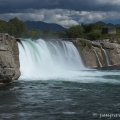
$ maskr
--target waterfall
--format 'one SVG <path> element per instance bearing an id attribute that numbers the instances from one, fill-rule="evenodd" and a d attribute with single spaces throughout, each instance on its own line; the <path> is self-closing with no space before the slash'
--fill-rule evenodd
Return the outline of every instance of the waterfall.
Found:
<path id="1" fill-rule="evenodd" d="M 94 48 L 93 46 L 93 51 L 94 51 L 97 58 L 98 62 L 101 68 L 102 66 L 103 68 L 101 61 L 100 63 L 100 59 L 95 49 Z"/>
<path id="2" fill-rule="evenodd" d="M 110 66 L 110 62 L 107 54 L 105 50 L 105 48 L 104 50 L 101 46 L 101 48 L 105 56 L 106 61 L 108 66 Z"/>
<path id="3" fill-rule="evenodd" d="M 56 75 L 58 73 L 65 71 L 78 71 L 84 69 L 85 69 L 80 56 L 76 48 L 73 44 L 72 42 L 66 41 L 56 41 L 58 40 L 45 41 L 41 39 L 39 39 L 35 41 L 29 40 L 31 39 L 27 39 L 25 40 L 21 40 L 22 46 L 19 42 L 18 44 L 20 53 L 19 57 L 20 59 L 20 67 L 21 75 L 20 79 L 42 79 L 43 77 Z"/>

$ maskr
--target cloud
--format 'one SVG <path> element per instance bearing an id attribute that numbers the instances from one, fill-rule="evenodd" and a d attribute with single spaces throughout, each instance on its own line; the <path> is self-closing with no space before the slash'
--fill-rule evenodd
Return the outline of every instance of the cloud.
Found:
<path id="1" fill-rule="evenodd" d="M 119 12 L 113 12 L 115 11 L 111 12 L 112 11 L 108 12 L 104 12 L 98 11 L 100 12 L 94 11 L 77 11 L 73 10 L 53 9 L 49 10 L 45 9 L 39 9 L 41 10 L 36 10 L 33 12 L 32 13 L 30 9 L 30 12 L 26 13 L 12 13 L 0 14 L 0 18 L 5 20 L 7 21 L 12 18 L 16 16 L 20 19 L 24 21 L 30 20 L 33 21 L 43 21 L 49 23 L 54 23 L 59 24 L 66 27 L 76 25 L 83 23 L 89 23 L 93 22 L 109 20 L 109 19 L 112 20 L 116 20 L 120 18 L 120 16 Z"/>
<path id="2" fill-rule="evenodd" d="M 22 20 L 25 21 L 29 20 L 34 21 L 43 21 L 49 23 L 54 23 L 59 24 L 66 27 L 74 25 L 78 25 L 79 23 L 76 21 L 72 19 L 73 18 L 68 16 L 70 12 L 68 11 L 70 10 L 56 9 L 49 10 L 45 9 L 41 9 L 39 10 L 35 10 L 35 11 L 31 13 L 32 12 L 26 13 L 12 13 L 0 14 L 0 18 L 7 21 L 12 18 L 15 17 L 17 17 Z"/>
<path id="3" fill-rule="evenodd" d="M 27 12 L 28 9 L 35 9 L 33 10 L 42 9 L 64 9 L 80 11 L 92 11 L 90 10 L 95 11 L 115 11 L 120 10 L 119 4 L 120 6 L 120 0 L 75 0 L 77 1 L 73 0 L 0 0 L 0 13 L 19 13 L 20 11 L 23 12 Z"/>
<path id="4" fill-rule="evenodd" d="M 35 21 L 42 21 L 50 23 L 56 23 L 66 27 L 83 23 L 87 23 L 99 21 L 112 20 L 118 20 L 120 17 L 119 13 L 120 9 L 120 0 L 75 0 L 77 1 L 73 0 L 0 0 L 0 19 L 7 20 L 7 21 L 12 18 L 14 17 L 18 17 L 20 19 L 24 21 L 28 20 Z"/>

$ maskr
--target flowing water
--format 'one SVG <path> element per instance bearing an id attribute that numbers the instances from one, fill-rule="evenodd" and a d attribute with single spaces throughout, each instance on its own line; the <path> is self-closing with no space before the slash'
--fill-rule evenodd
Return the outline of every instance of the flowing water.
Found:
<path id="1" fill-rule="evenodd" d="M 108 66 L 110 66 L 110 61 L 108 56 L 106 50 L 101 47 L 102 50 L 105 56 L 106 61 Z"/>
<path id="2" fill-rule="evenodd" d="M 95 49 L 94 48 L 93 46 L 93 50 L 97 58 L 98 62 L 101 68 L 102 67 L 103 67 L 99 57 Z"/>
<path id="3" fill-rule="evenodd" d="M 81 59 L 77 50 L 72 43 L 73 42 L 57 41 L 45 41 L 40 39 L 35 41 L 32 41 L 29 39 L 25 40 L 22 40 L 22 44 L 23 45 L 19 44 L 20 56 L 20 62 L 21 66 L 20 71 L 21 71 L 21 75 L 20 79 L 41 79 L 50 79 L 54 78 L 54 76 L 59 77 L 60 76 L 64 78 L 64 75 L 61 75 L 67 71 L 73 71 L 85 69 L 85 68 L 82 63 Z"/>
<path id="4" fill-rule="evenodd" d="M 26 40 L 28 41 L 22 40 L 22 46 L 20 43 L 19 46 L 20 54 L 21 76 L 18 81 L 16 81 L 0 89 L 0 120 L 81 120 L 108 119 L 110 118 L 109 114 L 113 114 L 117 116 L 115 116 L 110 119 L 120 120 L 120 108 L 120 74 L 118 70 L 96 70 L 86 69 L 83 65 L 80 57 L 78 52 L 74 46 L 71 42 L 57 41 L 45 41 L 40 39 L 36 41 Z M 104 114 L 108 114 L 105 117 Z"/>

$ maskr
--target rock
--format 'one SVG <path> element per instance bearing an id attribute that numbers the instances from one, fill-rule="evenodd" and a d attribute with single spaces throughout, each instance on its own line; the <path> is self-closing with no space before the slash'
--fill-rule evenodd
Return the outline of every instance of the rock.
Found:
<path id="1" fill-rule="evenodd" d="M 120 70 L 120 66 L 114 65 L 110 66 L 106 66 L 99 68 L 97 67 L 93 69 L 105 70 Z"/>
<path id="2" fill-rule="evenodd" d="M 84 60 L 85 66 L 89 68 L 94 67 L 100 66 L 98 64 L 98 62 L 96 56 L 93 50 L 87 47 L 85 48 L 81 51 L 83 60 Z"/>
<path id="3" fill-rule="evenodd" d="M 77 45 L 79 46 L 83 46 L 83 44 L 87 44 L 85 45 L 90 44 L 92 44 L 91 41 L 83 38 L 78 38 L 75 40 Z"/>
<path id="4" fill-rule="evenodd" d="M 117 65 L 115 64 L 120 65 L 120 45 L 116 43 L 110 43 L 112 44 L 112 48 L 114 49 L 106 49 L 108 55 L 110 59 L 110 61 L 112 64 L 113 65 Z"/>
<path id="5" fill-rule="evenodd" d="M 101 48 L 97 47 L 94 47 L 94 48 L 96 51 L 102 65 L 102 66 L 106 66 L 107 65 L 105 57 L 103 52 Z"/>
<path id="6" fill-rule="evenodd" d="M 92 46 L 97 47 L 101 47 L 101 44 L 98 42 L 93 41 L 92 44 Z"/>
<path id="7" fill-rule="evenodd" d="M 113 50 L 114 48 L 114 44 L 116 43 L 107 43 L 103 42 L 105 43 L 101 43 L 102 47 L 106 49 L 109 49 Z"/>
<path id="8" fill-rule="evenodd" d="M 120 38 L 117 38 L 116 41 L 119 45 L 120 43 Z"/>
<path id="9" fill-rule="evenodd" d="M 115 43 L 114 42 L 113 46 L 116 53 L 116 54 L 120 54 L 120 45 Z"/>
<path id="10" fill-rule="evenodd" d="M 3 44 L 3 45 L 0 46 L 0 51 L 4 51 L 8 50 L 7 46 Z"/>
<path id="11" fill-rule="evenodd" d="M 3 86 L 5 82 L 6 83 L 11 82 L 13 80 L 17 80 L 19 78 L 20 74 L 20 69 L 19 71 L 20 66 L 19 59 L 19 52 L 17 43 L 15 37 L 11 36 L 8 34 L 4 33 L 0 33 L 0 86 Z"/>
<path id="12" fill-rule="evenodd" d="M 76 41 L 76 46 L 82 58 L 84 65 L 89 68 L 98 67 L 99 65 L 95 54 L 92 48 L 92 42 L 89 40 L 88 40 L 81 38 L 77 38 Z M 99 46 L 100 46 L 99 42 L 98 45 L 96 41 L 96 45 Z"/>
<path id="13" fill-rule="evenodd" d="M 105 67 L 107 66 L 107 62 L 106 57 L 102 49 L 100 48 L 103 47 L 107 54 L 110 61 L 110 65 L 114 65 L 120 67 L 119 64 L 120 66 L 120 44 L 116 43 L 100 42 L 92 42 L 92 45 L 96 51 L 101 63 L 104 68 L 105 65 Z M 96 56 L 94 50 L 93 52 L 93 48 L 88 46 L 89 45 L 88 42 L 90 40 L 81 39 L 83 38 L 80 38 L 76 39 L 76 44 L 75 44 L 78 50 L 81 55 L 85 65 L 86 65 L 86 67 L 92 68 L 99 67 L 99 64 Z"/>

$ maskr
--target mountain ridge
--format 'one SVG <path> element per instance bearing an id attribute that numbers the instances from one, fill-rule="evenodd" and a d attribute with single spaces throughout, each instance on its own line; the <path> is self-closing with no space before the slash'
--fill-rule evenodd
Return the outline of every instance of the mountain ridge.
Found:
<path id="1" fill-rule="evenodd" d="M 27 28 L 31 30 L 32 29 L 38 29 L 42 31 L 47 30 L 53 31 L 53 32 L 57 31 L 61 31 L 67 29 L 62 26 L 58 24 L 54 23 L 46 23 L 42 21 L 25 21 Z"/>

